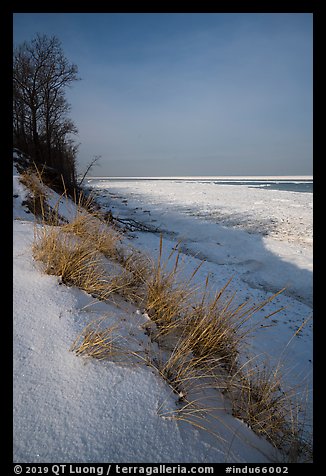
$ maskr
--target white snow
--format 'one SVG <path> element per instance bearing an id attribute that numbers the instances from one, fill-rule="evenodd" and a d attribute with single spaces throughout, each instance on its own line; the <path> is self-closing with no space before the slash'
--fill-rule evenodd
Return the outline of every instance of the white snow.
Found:
<path id="1" fill-rule="evenodd" d="M 175 410 L 177 397 L 153 369 L 143 364 L 134 365 L 130 362 L 98 361 L 77 356 L 68 349 L 85 326 L 94 319 L 105 316 L 110 324 L 117 323 L 117 335 L 123 344 L 133 342 L 136 350 L 144 351 L 150 344 L 142 326 L 149 317 L 131 304 L 121 303 L 117 306 L 99 302 L 84 292 L 61 284 L 57 277 L 44 274 L 41 265 L 33 259 L 31 248 L 34 236 L 34 217 L 21 205 L 27 194 L 14 168 L 13 276 L 14 280 L 14 322 L 13 326 L 14 348 L 14 462 L 59 462 L 168 463 L 271 462 L 280 457 L 272 446 L 256 435 L 242 422 L 232 417 L 222 396 L 216 397 L 217 413 L 207 423 L 219 436 L 213 435 L 189 424 L 163 417 Z M 250 191 L 251 210 L 252 230 L 246 228 L 246 200 L 241 199 L 242 187 L 232 197 L 227 186 L 220 191 L 205 191 L 206 186 L 180 184 L 167 181 L 163 183 L 128 182 L 116 184 L 99 181 L 92 183 L 100 192 L 102 202 L 109 200 L 102 188 L 108 186 L 107 194 L 121 216 L 128 216 L 154 224 L 165 232 L 164 255 L 169 254 L 179 238 L 183 238 L 184 270 L 186 274 L 198 266 L 200 256 L 207 260 L 196 275 L 197 282 L 204 282 L 208 272 L 216 288 L 220 287 L 233 275 L 232 287 L 238 290 L 239 299 L 249 296 L 254 300 L 262 300 L 286 281 L 289 285 L 288 292 L 277 297 L 268 312 L 286 304 L 287 309 L 267 323 L 273 327 L 263 327 L 250 339 L 248 353 L 267 353 L 272 360 L 286 359 L 289 383 L 307 381 L 309 393 L 312 385 L 311 368 L 312 352 L 311 321 L 293 338 L 293 333 L 311 313 L 311 249 L 310 222 L 311 206 L 308 197 L 299 195 L 294 201 L 287 193 L 276 193 L 272 203 L 262 190 Z M 276 211 L 277 220 L 286 217 L 294 221 L 296 225 L 276 229 L 264 238 L 258 231 L 259 216 L 265 224 L 264 208 Z M 160 236 L 150 233 L 133 233 L 132 246 L 157 256 Z M 48 190 L 50 203 L 60 203 L 60 214 L 68 218 L 73 217 L 74 205 Z M 229 220 L 227 227 L 215 223 L 211 217 L 218 201 L 222 219 Z M 230 226 L 230 219 L 237 201 L 238 227 Z M 300 214 L 304 223 L 304 233 L 296 220 Z M 202 217 L 206 207 L 210 216 Z"/>

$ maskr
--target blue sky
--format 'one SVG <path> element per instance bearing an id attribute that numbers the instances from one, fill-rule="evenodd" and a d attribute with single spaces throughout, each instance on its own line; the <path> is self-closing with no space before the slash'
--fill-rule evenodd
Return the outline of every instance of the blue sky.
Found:
<path id="1" fill-rule="evenodd" d="M 93 169 L 93 175 L 124 176 L 217 175 L 312 175 L 312 13 L 208 13 L 153 14 L 75 13 L 16 13 L 14 17 L 14 45 L 30 39 L 37 33 L 56 35 L 61 41 L 65 54 L 70 61 L 78 65 L 81 80 L 66 92 L 71 106 L 71 116 L 80 131 L 75 141 L 80 142 L 78 160 L 80 173 L 95 155 L 101 155 L 100 165 Z"/>

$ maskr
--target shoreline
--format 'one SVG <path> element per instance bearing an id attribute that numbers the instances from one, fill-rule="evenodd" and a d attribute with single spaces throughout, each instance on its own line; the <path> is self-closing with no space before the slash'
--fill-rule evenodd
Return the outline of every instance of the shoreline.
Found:
<path id="1" fill-rule="evenodd" d="M 145 223 L 154 223 L 161 224 L 163 228 L 170 228 L 170 224 L 165 219 L 165 214 L 170 212 L 174 216 L 193 218 L 194 224 L 199 220 L 206 222 L 211 226 L 214 224 L 233 229 L 244 230 L 251 234 L 257 234 L 266 239 L 270 238 L 282 243 L 311 249 L 313 241 L 313 197 L 311 193 L 289 191 L 250 187 L 239 185 L 226 186 L 222 184 L 213 187 L 204 183 L 198 183 L 184 182 L 176 183 L 171 180 L 159 183 L 151 180 L 141 181 L 133 181 L 123 180 L 118 183 L 111 181 L 103 183 L 101 179 L 96 184 L 96 178 L 88 181 L 88 188 L 99 197 L 102 206 L 116 208 L 118 213 L 124 215 L 127 211 Z M 312 255 L 308 260 L 312 266 Z"/>

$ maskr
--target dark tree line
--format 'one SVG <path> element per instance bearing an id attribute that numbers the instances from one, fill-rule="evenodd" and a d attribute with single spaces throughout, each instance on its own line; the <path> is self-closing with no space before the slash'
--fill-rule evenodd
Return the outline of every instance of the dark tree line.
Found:
<path id="1" fill-rule="evenodd" d="M 76 65 L 68 62 L 64 54 L 58 38 L 37 34 L 31 42 L 25 42 L 14 49 L 13 66 L 13 145 L 31 157 L 37 165 L 45 165 L 47 170 L 51 170 L 57 177 L 58 181 L 63 181 L 69 192 L 76 188 L 76 164 L 77 146 L 72 137 L 77 131 L 76 127 L 69 117 L 70 106 L 65 97 L 65 89 L 78 79 L 78 69 Z"/>

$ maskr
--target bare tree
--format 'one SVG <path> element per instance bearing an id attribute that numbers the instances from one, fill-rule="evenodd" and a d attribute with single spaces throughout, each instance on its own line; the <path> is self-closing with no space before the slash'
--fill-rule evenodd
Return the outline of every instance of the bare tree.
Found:
<path id="1" fill-rule="evenodd" d="M 70 135 L 78 133 L 76 127 L 68 116 L 70 108 L 65 96 L 66 88 L 79 79 L 77 75 L 78 69 L 76 65 L 68 62 L 64 54 L 58 38 L 37 34 L 30 43 L 25 42 L 14 50 L 13 71 L 13 93 L 14 105 L 13 109 L 14 131 L 14 145 L 33 157 L 36 162 L 45 164 L 57 170 L 64 178 L 68 185 L 76 185 L 71 180 L 75 181 L 76 175 L 75 171 L 69 171 L 70 168 L 75 166 L 75 158 L 76 148 L 72 147 Z"/>

